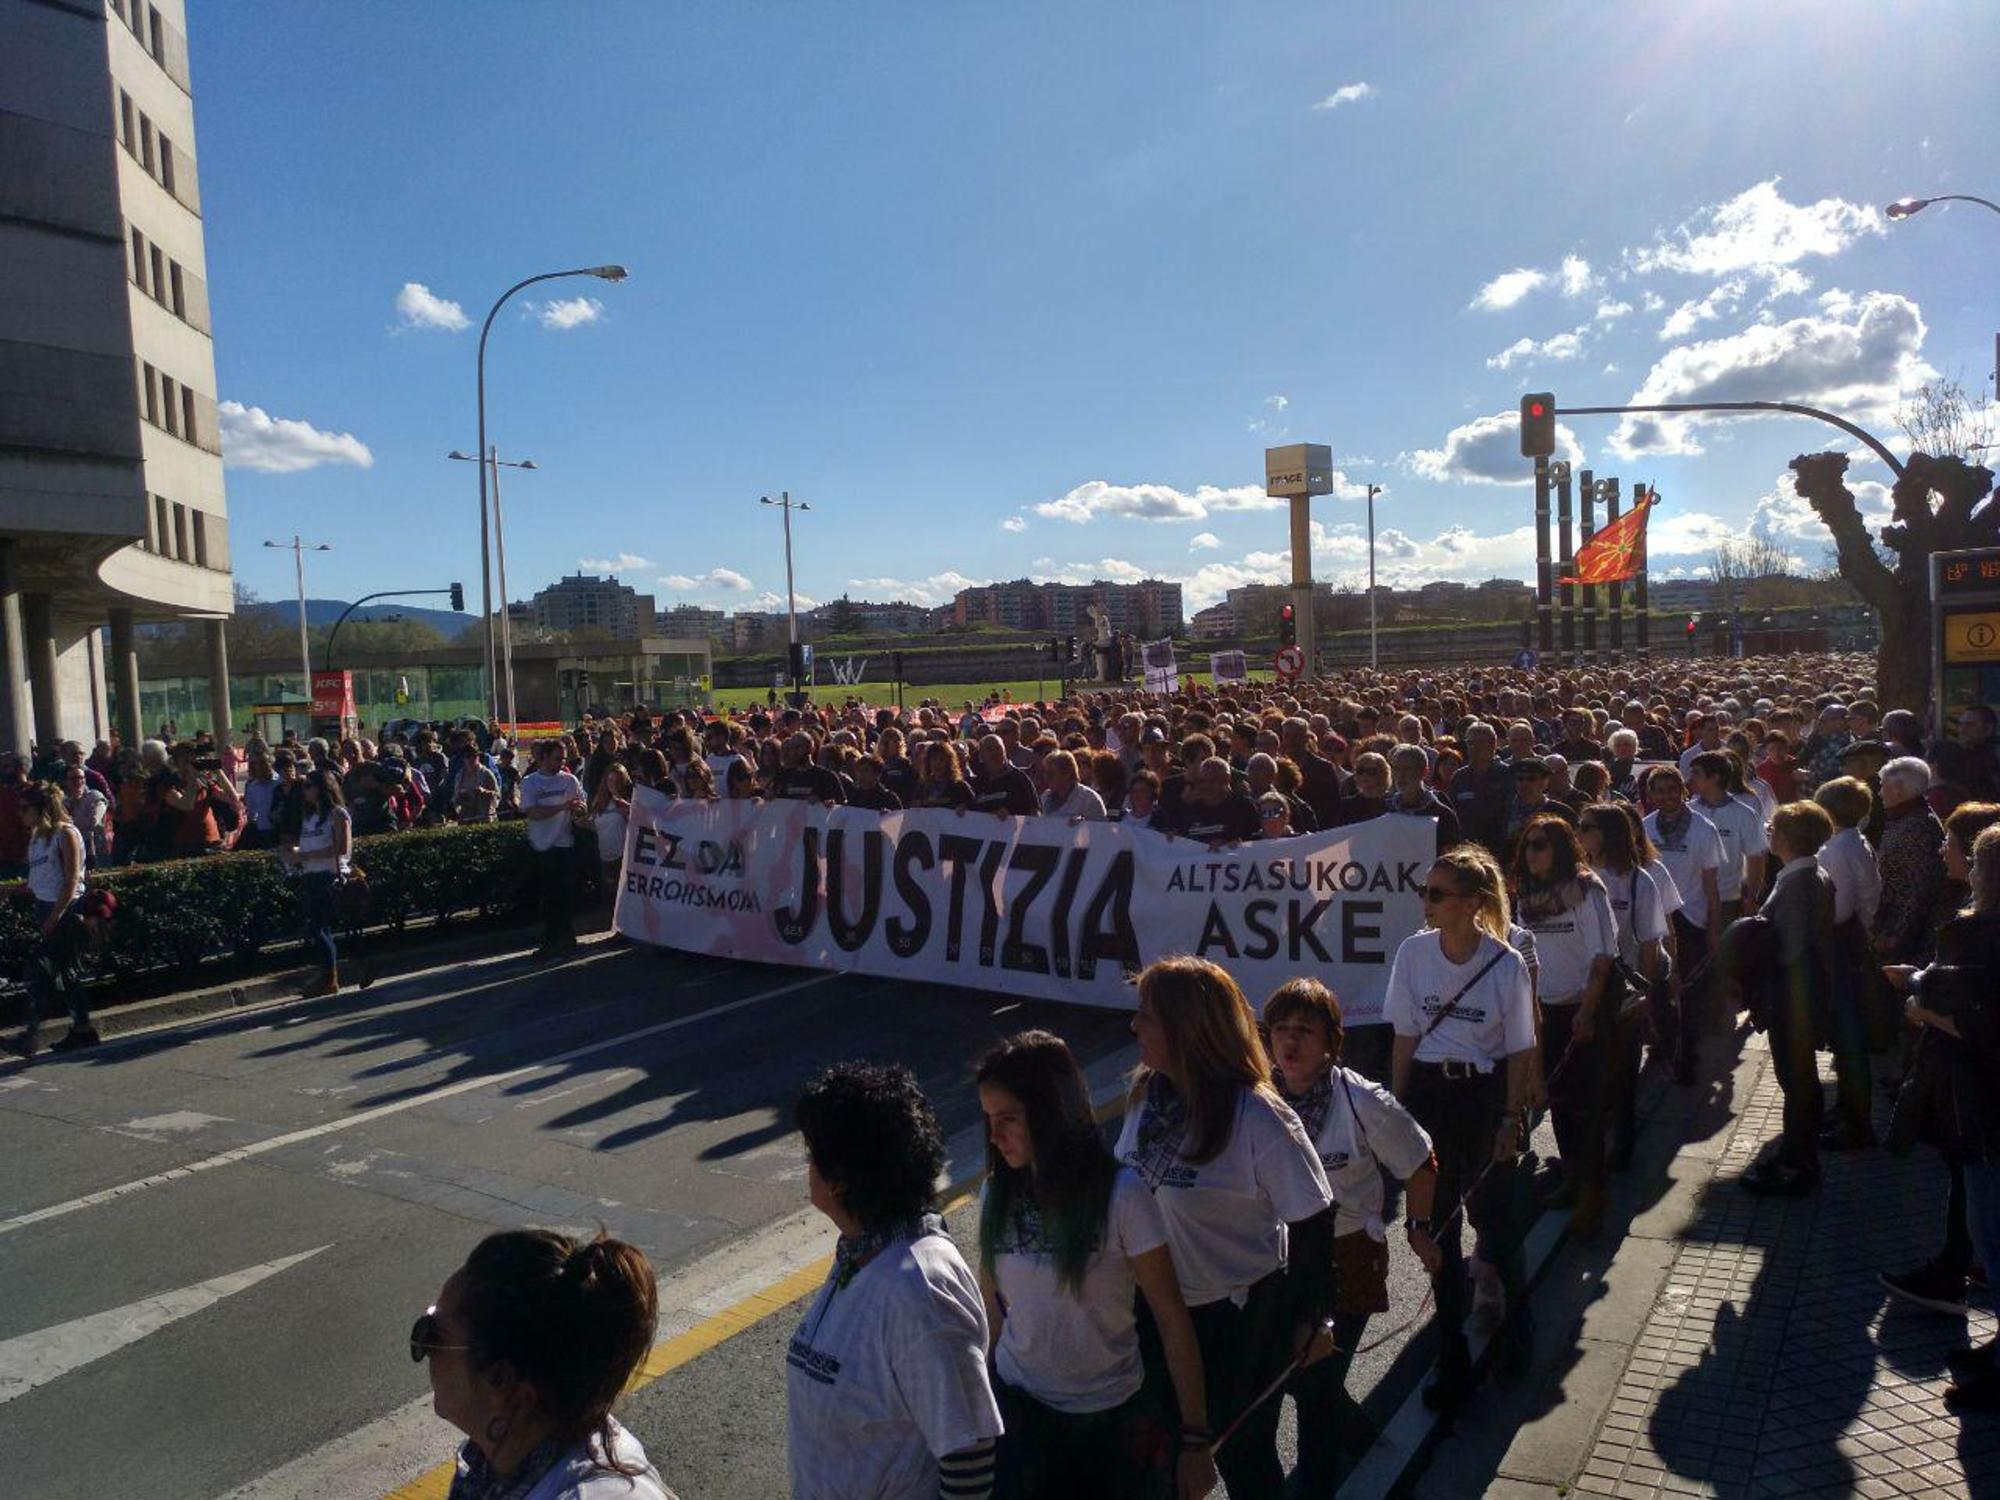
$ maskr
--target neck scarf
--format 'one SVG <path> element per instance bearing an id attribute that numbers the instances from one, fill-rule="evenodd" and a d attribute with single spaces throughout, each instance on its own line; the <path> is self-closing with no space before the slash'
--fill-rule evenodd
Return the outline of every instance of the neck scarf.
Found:
<path id="1" fill-rule="evenodd" d="M 1325 1122 L 1332 1098 L 1335 1069 L 1329 1068 L 1326 1074 L 1301 1095 L 1293 1096 L 1285 1087 L 1282 1071 L 1274 1068 L 1274 1083 L 1283 1099 L 1297 1114 L 1309 1140 L 1316 1141 Z"/>
<path id="2" fill-rule="evenodd" d="M 1656 814 L 1657 828 L 1663 842 L 1678 838 L 1684 831 L 1693 815 L 1691 810 L 1684 802 L 1681 814 L 1678 818 L 1670 819 L 1663 810 Z"/>
<path id="3" fill-rule="evenodd" d="M 842 1235 L 837 1242 L 832 1273 L 836 1289 L 845 1289 L 866 1262 L 894 1244 L 945 1232 L 943 1221 L 938 1214 L 927 1212 L 910 1218 L 890 1222 L 852 1236 Z"/>
<path id="4" fill-rule="evenodd" d="M 1164 1075 L 1156 1073 L 1148 1079 L 1138 1126 L 1134 1168 L 1151 1189 L 1158 1190 L 1168 1170 L 1179 1158 L 1189 1124 L 1187 1105 Z"/>
<path id="5" fill-rule="evenodd" d="M 528 1494 L 562 1456 L 565 1447 L 553 1436 L 535 1446 L 511 1474 L 503 1477 L 495 1472 L 485 1454 L 470 1440 L 461 1445 L 459 1466 L 449 1490 L 448 1500 L 515 1500 Z"/>

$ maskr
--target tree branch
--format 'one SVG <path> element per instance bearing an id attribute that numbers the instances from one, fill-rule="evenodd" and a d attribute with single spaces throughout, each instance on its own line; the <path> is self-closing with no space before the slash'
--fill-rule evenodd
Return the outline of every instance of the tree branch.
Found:
<path id="1" fill-rule="evenodd" d="M 1854 497 L 1844 480 L 1850 459 L 1843 453 L 1820 453 L 1795 457 L 1791 462 L 1796 493 L 1806 499 L 1834 537 L 1841 574 L 1878 612 L 1894 609 L 1898 592 L 1895 576 L 1876 553 Z"/>

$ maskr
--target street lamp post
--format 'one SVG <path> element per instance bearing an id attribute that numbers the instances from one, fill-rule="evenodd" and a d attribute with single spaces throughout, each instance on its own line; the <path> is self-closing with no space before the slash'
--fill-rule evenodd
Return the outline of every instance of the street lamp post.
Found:
<path id="1" fill-rule="evenodd" d="M 1958 194 L 1946 194 L 1923 198 L 1907 197 L 1888 205 L 1884 211 L 1886 216 L 1893 220 L 1906 219 L 1935 203 L 1961 201 L 1976 203 L 2000 214 L 2000 204 L 1979 196 Z"/>
<path id="2" fill-rule="evenodd" d="M 510 727 L 518 724 L 514 674 L 512 665 L 510 599 L 505 568 L 504 523 L 498 470 L 503 467 L 533 471 L 539 468 L 533 460 L 505 461 L 498 459 L 496 444 L 488 449 L 488 463 L 492 468 L 492 515 L 498 585 L 500 596 L 500 624 L 499 629 L 501 677 L 504 684 L 505 712 L 511 735 L 518 732 Z M 454 449 L 447 458 L 462 461 L 475 461 L 473 456 Z"/>
<path id="3" fill-rule="evenodd" d="M 1379 670 L 1377 629 L 1376 564 L 1375 520 L 1374 503 L 1376 495 L 1382 492 L 1383 486 L 1369 482 L 1366 486 L 1369 556 L 1369 622 L 1371 671 Z"/>
<path id="4" fill-rule="evenodd" d="M 779 507 L 783 514 L 783 529 L 786 569 L 788 618 L 788 639 L 791 647 L 796 647 L 798 640 L 790 519 L 793 510 L 806 511 L 812 509 L 807 502 L 791 502 L 788 491 L 781 491 L 781 497 L 776 501 L 767 495 L 760 497 L 760 503 Z M 792 667 L 794 693 L 803 693 L 802 675 L 795 666 L 796 651 L 788 651 L 788 666 Z"/>
<path id="5" fill-rule="evenodd" d="M 484 360 L 490 329 L 501 307 L 515 294 L 528 286 L 548 280 L 587 275 L 614 282 L 625 280 L 629 273 L 623 265 L 602 265 L 537 274 L 514 284 L 494 303 L 483 324 L 477 352 L 477 404 L 478 452 L 483 456 L 487 451 L 485 400 Z M 479 463 L 481 574 L 488 718 L 498 717 L 498 682 L 492 604 L 492 572 L 488 522 L 487 465 Z"/>
<path id="6" fill-rule="evenodd" d="M 294 551 L 298 602 L 300 645 L 303 679 L 302 690 L 309 699 L 312 692 L 307 609 L 303 562 L 303 551 L 308 550 L 324 552 L 333 550 L 329 543 L 304 543 L 296 533 L 289 543 L 265 540 L 262 545 L 267 548 L 288 549 Z"/>

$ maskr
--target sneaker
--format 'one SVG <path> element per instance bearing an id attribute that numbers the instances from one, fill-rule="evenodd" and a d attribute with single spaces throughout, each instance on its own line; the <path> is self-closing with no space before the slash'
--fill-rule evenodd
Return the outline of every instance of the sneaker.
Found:
<path id="1" fill-rule="evenodd" d="M 60 1039 L 50 1046 L 51 1053 L 65 1053 L 82 1050 L 99 1045 L 101 1038 L 93 1026 L 73 1027 Z"/>
<path id="2" fill-rule="evenodd" d="M 1963 1317 L 1967 1313 L 1965 1277 L 1944 1271 L 1932 1263 L 1904 1273 L 1879 1272 L 1877 1279 L 1888 1292 L 1899 1299 L 1942 1314 Z"/>

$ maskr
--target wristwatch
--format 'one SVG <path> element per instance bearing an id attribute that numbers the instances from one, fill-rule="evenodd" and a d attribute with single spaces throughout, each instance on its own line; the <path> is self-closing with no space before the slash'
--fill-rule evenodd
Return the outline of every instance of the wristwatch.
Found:
<path id="1" fill-rule="evenodd" d="M 1420 1230 L 1429 1235 L 1432 1228 L 1431 1221 L 1427 1219 L 1420 1219 L 1414 1216 L 1410 1216 L 1406 1218 L 1404 1226 L 1406 1234 Z"/>

